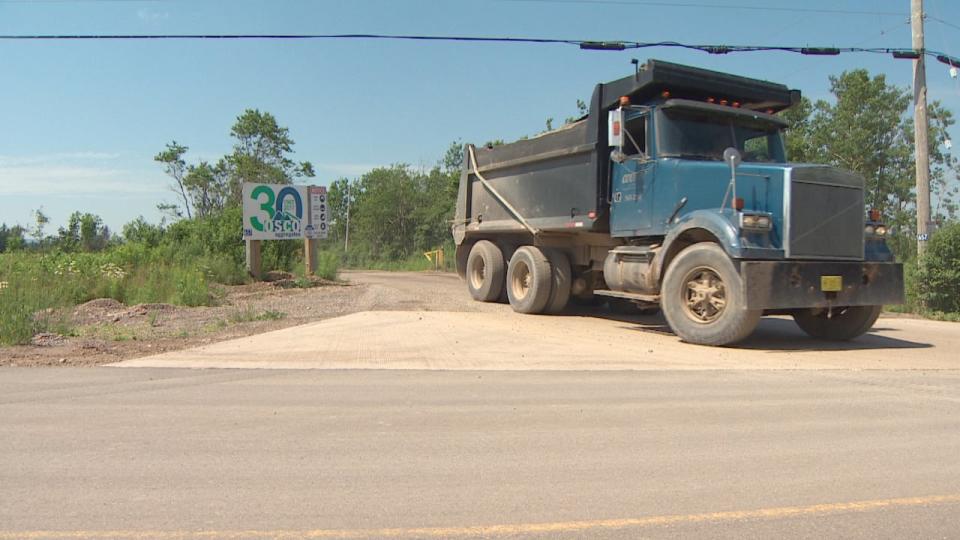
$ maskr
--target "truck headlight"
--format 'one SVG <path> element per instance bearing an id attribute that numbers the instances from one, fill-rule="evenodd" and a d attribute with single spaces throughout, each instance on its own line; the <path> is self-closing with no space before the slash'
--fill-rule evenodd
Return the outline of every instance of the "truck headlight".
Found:
<path id="1" fill-rule="evenodd" d="M 745 213 L 740 215 L 740 225 L 741 229 L 747 229 L 759 231 L 766 231 L 771 229 L 772 223 L 771 216 L 759 214 L 747 214 Z"/>

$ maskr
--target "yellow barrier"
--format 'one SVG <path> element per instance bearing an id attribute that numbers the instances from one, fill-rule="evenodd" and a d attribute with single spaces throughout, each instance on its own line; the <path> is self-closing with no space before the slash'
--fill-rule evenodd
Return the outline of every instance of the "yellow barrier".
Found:
<path id="1" fill-rule="evenodd" d="M 440 271 L 444 269 L 444 250 L 441 248 L 432 251 L 424 252 L 424 256 L 431 262 L 434 264 L 434 270 Z"/>

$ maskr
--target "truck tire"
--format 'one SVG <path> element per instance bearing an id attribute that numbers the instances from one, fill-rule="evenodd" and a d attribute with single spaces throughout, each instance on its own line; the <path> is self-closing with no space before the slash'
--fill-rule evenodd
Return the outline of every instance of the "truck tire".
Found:
<path id="1" fill-rule="evenodd" d="M 793 313 L 794 320 L 803 331 L 812 337 L 820 339 L 836 341 L 847 341 L 866 333 L 874 324 L 881 312 L 883 306 L 853 306 L 855 307 L 835 308 L 829 318 L 826 309 L 806 309 L 798 310 Z"/>
<path id="2" fill-rule="evenodd" d="M 722 346 L 735 343 L 747 337 L 756 328 L 763 311 L 746 309 L 742 293 L 743 285 L 738 272 L 730 259 L 720 246 L 710 243 L 697 243 L 681 251 L 667 269 L 661 289 L 661 308 L 670 328 L 684 341 L 703 345 Z"/>
<path id="3" fill-rule="evenodd" d="M 562 251 L 555 249 L 551 249 L 544 252 L 547 257 L 551 267 L 551 273 L 552 283 L 550 295 L 545 310 L 546 312 L 555 314 L 563 311 L 566 307 L 569 301 L 572 281 L 572 272 L 568 257 Z"/>
<path id="4" fill-rule="evenodd" d="M 541 250 L 533 246 L 522 246 L 516 250 L 511 258 L 508 266 L 506 283 L 509 302 L 514 311 L 531 314 L 543 312 L 550 297 L 552 281 L 552 274 L 550 264 L 548 260 Z"/>
<path id="5" fill-rule="evenodd" d="M 475 243 L 468 256 L 466 268 L 466 278 L 469 292 L 474 300 L 484 302 L 492 302 L 497 300 L 500 296 L 505 284 L 505 264 L 502 252 L 494 243 L 484 240 Z"/>

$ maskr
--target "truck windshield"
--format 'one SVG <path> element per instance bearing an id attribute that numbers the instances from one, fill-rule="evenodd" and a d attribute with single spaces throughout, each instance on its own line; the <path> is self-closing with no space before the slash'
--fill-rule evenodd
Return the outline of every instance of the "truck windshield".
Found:
<path id="1" fill-rule="evenodd" d="M 742 154 L 744 162 L 768 162 L 783 163 L 785 159 L 779 125 L 760 119 L 677 108 L 669 108 L 660 110 L 659 121 L 659 155 L 701 160 L 722 161 L 724 149 L 735 146 Z"/>

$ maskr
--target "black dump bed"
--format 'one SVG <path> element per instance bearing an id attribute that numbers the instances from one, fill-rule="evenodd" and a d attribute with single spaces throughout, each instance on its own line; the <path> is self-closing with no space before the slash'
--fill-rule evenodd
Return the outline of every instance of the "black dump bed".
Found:
<path id="1" fill-rule="evenodd" d="M 454 238 L 459 245 L 466 237 L 509 232 L 529 233 L 590 231 L 608 232 L 609 148 L 607 144 L 607 112 L 618 108 L 620 96 L 628 96 L 633 104 L 644 104 L 659 100 L 665 90 L 672 97 L 705 101 L 710 97 L 740 102 L 744 108 L 776 113 L 799 101 L 799 92 L 783 85 L 650 59 L 636 74 L 595 87 L 587 116 L 574 123 L 532 138 L 490 148 L 466 146 L 456 211 Z"/>

